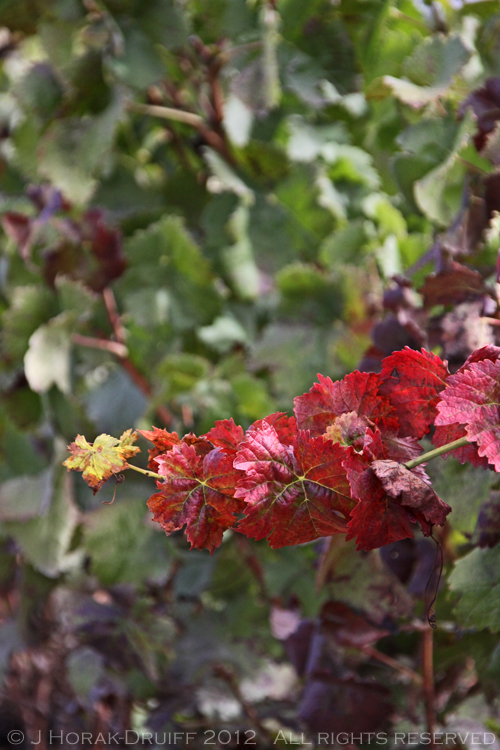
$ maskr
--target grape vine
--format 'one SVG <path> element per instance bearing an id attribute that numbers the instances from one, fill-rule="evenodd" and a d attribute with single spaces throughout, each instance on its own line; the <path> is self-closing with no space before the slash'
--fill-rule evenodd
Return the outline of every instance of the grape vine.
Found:
<path id="1" fill-rule="evenodd" d="M 457 373 L 451 376 L 446 361 L 423 349 L 419 352 L 408 347 L 383 359 L 381 374 L 354 372 L 335 382 L 321 375 L 309 392 L 295 399 L 294 417 L 278 412 L 253 423 L 246 432 L 231 419 L 219 421 L 204 435 L 187 434 L 183 438 L 162 428 L 139 432 L 152 443 L 147 470 L 128 464 L 128 459 L 140 451 L 133 444 L 139 436 L 130 429 L 118 439 L 101 434 L 91 446 L 80 434 L 68 448 L 72 456 L 64 462 L 68 470 L 80 471 L 95 494 L 109 478 L 129 468 L 157 479 L 157 492 L 148 499 L 148 507 L 167 534 L 185 527 L 192 548 L 214 550 L 221 544 L 224 531 L 231 529 L 257 540 L 266 538 L 272 548 L 294 545 L 337 534 L 345 534 L 347 540 L 355 538 L 357 550 L 369 551 L 413 536 L 417 524 L 428 537 L 434 525 L 443 526 L 451 509 L 435 492 L 423 465 L 429 460 L 451 452 L 459 461 L 500 470 L 500 418 L 498 408 L 500 392 L 500 348 L 489 344 L 473 352 Z M 419 441 L 433 429 L 434 450 L 424 453 Z"/>

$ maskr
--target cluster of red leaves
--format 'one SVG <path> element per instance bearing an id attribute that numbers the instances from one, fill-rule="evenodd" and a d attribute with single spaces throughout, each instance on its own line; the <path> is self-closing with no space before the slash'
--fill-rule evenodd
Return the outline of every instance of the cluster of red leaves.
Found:
<path id="1" fill-rule="evenodd" d="M 450 375 L 447 364 L 433 353 L 406 348 L 383 359 L 381 374 L 354 372 L 337 382 L 321 375 L 308 393 L 294 399 L 294 418 L 278 413 L 257 421 L 245 432 L 231 420 L 220 421 L 205 435 L 189 434 L 180 439 L 176 433 L 156 428 L 140 433 L 154 445 L 149 452 L 149 468 L 164 478 L 157 481 L 158 492 L 149 499 L 148 506 L 167 534 L 185 527 L 191 547 L 213 550 L 220 546 L 224 531 L 231 528 L 253 539 L 267 538 L 273 548 L 297 544 L 340 533 L 356 539 L 357 549 L 371 550 L 411 536 L 417 523 L 425 535 L 430 535 L 433 525 L 443 525 L 451 508 L 437 496 L 423 467 L 405 466 L 423 452 L 418 441 L 435 427 L 433 441 L 436 448 L 463 437 L 470 443 L 453 451 L 459 461 L 487 467 L 488 463 L 500 472 L 500 347 L 487 346 L 474 352 L 456 374 Z M 68 459 L 68 468 L 83 470 L 80 454 L 77 462 Z"/>

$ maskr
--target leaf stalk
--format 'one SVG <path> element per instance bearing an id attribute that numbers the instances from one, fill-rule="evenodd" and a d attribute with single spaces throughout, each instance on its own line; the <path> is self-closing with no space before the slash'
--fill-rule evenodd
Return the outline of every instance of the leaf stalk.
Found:
<path id="1" fill-rule="evenodd" d="M 403 465 L 408 469 L 412 469 L 419 465 L 458 448 L 471 444 L 466 437 L 464 437 L 422 454 L 418 457 L 407 462 Z"/>
<path id="2" fill-rule="evenodd" d="M 149 477 L 158 479 L 164 482 L 165 478 L 165 477 L 157 473 L 153 472 L 149 470 L 146 470 L 134 465 L 130 464 L 128 464 L 127 468 L 129 468 L 142 474 Z"/>

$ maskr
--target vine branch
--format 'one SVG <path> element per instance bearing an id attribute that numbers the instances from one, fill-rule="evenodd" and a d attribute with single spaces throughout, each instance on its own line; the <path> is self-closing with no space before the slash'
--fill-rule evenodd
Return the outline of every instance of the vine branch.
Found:
<path id="1" fill-rule="evenodd" d="M 187 111 L 169 107 L 150 104 L 146 104 L 129 101 L 126 106 L 130 111 L 155 117 L 162 119 L 180 122 L 198 128 L 205 125 L 203 118 L 199 115 Z"/>
<path id="2" fill-rule="evenodd" d="M 427 627 L 422 633 L 423 660 L 422 658 L 423 669 L 424 695 L 427 729 L 432 739 L 435 732 L 436 726 L 435 691 L 434 684 L 433 661 L 433 630 Z M 433 741 L 429 747 L 431 750 L 435 747 Z"/>
<path id="3" fill-rule="evenodd" d="M 464 447 L 470 443 L 466 437 L 464 437 L 422 454 L 418 457 L 407 462 L 403 465 L 408 469 L 410 469 L 427 462 L 446 453 L 450 452 L 460 447 Z"/>
<path id="4" fill-rule="evenodd" d="M 130 464 L 128 464 L 127 468 L 129 468 L 142 474 L 149 477 L 158 479 L 159 480 L 164 481 L 166 477 L 156 473 L 149 470 L 146 470 L 134 465 Z"/>
<path id="5" fill-rule="evenodd" d="M 106 338 L 89 337 L 76 333 L 72 334 L 72 340 L 75 344 L 108 352 L 117 357 L 121 365 L 127 372 L 140 391 L 149 399 L 152 395 L 152 389 L 150 384 L 143 374 L 139 372 L 134 363 L 130 360 L 128 348 L 125 344 L 126 336 L 126 331 L 123 325 L 114 294 L 111 288 L 107 287 L 102 294 L 108 316 L 116 341 Z M 172 414 L 165 406 L 159 405 L 154 408 L 158 416 L 164 424 L 169 425 L 172 421 Z"/>

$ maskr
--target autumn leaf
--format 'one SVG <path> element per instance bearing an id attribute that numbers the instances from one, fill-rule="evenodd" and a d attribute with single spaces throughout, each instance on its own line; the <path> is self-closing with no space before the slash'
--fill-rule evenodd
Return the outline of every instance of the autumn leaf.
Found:
<path id="1" fill-rule="evenodd" d="M 402 539 L 413 537 L 413 525 L 418 521 L 426 535 L 430 534 L 431 524 L 442 524 L 451 509 L 443 503 L 433 491 L 424 470 L 420 467 L 410 471 L 399 463 L 388 459 L 388 447 L 384 444 L 380 431 L 373 432 L 369 430 L 367 434 L 368 439 L 361 454 L 353 452 L 348 455 L 343 463 L 350 484 L 352 497 L 359 501 L 352 511 L 348 527 L 347 540 L 356 538 L 357 550 L 372 550 Z"/>
<path id="2" fill-rule="evenodd" d="M 360 416 L 354 411 L 343 414 L 336 418 L 334 423 L 328 426 L 325 434 L 328 439 L 343 445 L 352 445 L 355 450 L 362 450 L 364 445 L 367 429 L 375 425 L 364 416 Z"/>
<path id="3" fill-rule="evenodd" d="M 464 265 L 451 260 L 444 270 L 426 277 L 424 285 L 418 290 L 424 299 L 424 307 L 429 308 L 441 304 L 458 304 L 468 300 L 481 298 L 489 293 L 480 273 Z"/>
<path id="4" fill-rule="evenodd" d="M 378 374 L 354 371 L 335 383 L 329 378 L 318 374 L 319 382 L 314 384 L 308 393 L 294 399 L 294 411 L 299 429 L 308 430 L 315 436 L 324 434 L 340 415 L 354 411 L 359 416 L 368 418 L 376 425 L 382 421 L 387 429 L 397 429 L 396 413 L 388 398 L 380 394 L 380 388 L 383 382 Z"/>
<path id="5" fill-rule="evenodd" d="M 440 447 L 454 441 L 467 435 L 465 426 L 459 423 L 449 424 L 440 424 L 436 421 L 436 425 L 432 441 L 435 447 Z M 478 452 L 478 447 L 474 442 L 459 448 L 449 453 L 443 455 L 443 459 L 447 459 L 449 455 L 453 455 L 462 464 L 470 463 L 477 468 L 488 468 L 488 459 L 484 456 L 480 456 Z M 500 348 L 490 344 L 472 352 L 462 367 L 458 370 L 456 374 L 464 372 L 473 364 L 477 362 L 488 360 L 492 362 L 496 362 L 500 355 Z"/>
<path id="6" fill-rule="evenodd" d="M 68 470 L 81 471 L 85 481 L 95 494 L 110 477 L 128 468 L 127 460 L 138 453 L 140 449 L 132 445 L 137 439 L 137 433 L 130 430 L 124 432 L 120 439 L 104 434 L 98 436 L 93 444 L 87 442 L 84 436 L 78 435 L 73 443 L 68 446 L 71 455 L 63 464 Z"/>
<path id="7" fill-rule="evenodd" d="M 465 426 L 466 436 L 469 442 L 476 442 L 478 446 L 478 455 L 486 457 L 490 463 L 494 465 L 495 471 L 500 471 L 500 414 L 499 410 L 500 396 L 500 361 L 483 360 L 485 361 L 474 362 L 462 371 L 450 376 L 447 387 L 438 406 L 439 413 L 435 421 L 438 426 L 460 424 Z"/>
<path id="8" fill-rule="evenodd" d="M 147 504 L 155 519 L 168 535 L 186 525 L 186 535 L 193 548 L 201 549 L 206 548 L 212 553 L 221 544 L 224 531 L 234 525 L 237 513 L 241 511 L 244 505 L 243 501 L 234 497 L 236 485 L 242 474 L 233 467 L 236 440 L 240 430 L 231 419 L 218 422 L 211 432 L 213 440 L 222 444 L 216 447 L 205 437 L 195 441 L 188 434 L 179 444 L 172 447 L 165 453 L 156 457 L 159 472 L 166 480 L 157 482 L 159 492 L 150 497 Z"/>
<path id="9" fill-rule="evenodd" d="M 333 636 L 336 642 L 351 648 L 362 648 L 373 645 L 382 638 L 390 634 L 390 631 L 383 629 L 372 623 L 363 616 L 342 602 L 332 600 L 325 603 L 320 614 L 322 632 Z"/>
<path id="10" fill-rule="evenodd" d="M 295 417 L 289 417 L 285 412 L 277 412 L 257 421 L 250 426 L 249 431 L 252 431 L 260 429 L 264 423 L 273 426 L 276 431 L 280 441 L 285 445 L 293 445 L 297 434 L 297 421 Z"/>
<path id="11" fill-rule="evenodd" d="M 447 364 L 435 355 L 423 349 L 419 352 L 406 347 L 404 350 L 394 353 L 384 359 L 381 375 L 384 382 L 381 391 L 390 401 L 395 408 L 400 425 L 399 437 L 414 437 L 419 439 L 427 433 L 434 422 L 439 395 L 445 387 L 449 373 Z"/>
<path id="12" fill-rule="evenodd" d="M 468 369 L 474 363 L 488 360 L 495 363 L 500 357 L 500 347 L 490 344 L 488 344 L 472 352 L 464 363 L 457 371 L 458 374 Z"/>
<path id="13" fill-rule="evenodd" d="M 241 426 L 235 424 L 234 420 L 232 419 L 216 421 L 214 426 L 209 432 L 202 436 L 208 440 L 214 447 L 221 447 L 227 452 L 236 453 L 244 437 L 244 432 Z"/>
<path id="14" fill-rule="evenodd" d="M 369 463 L 356 454 L 350 454 L 343 463 L 350 485 L 352 497 L 359 501 L 351 513 L 346 540 L 356 539 L 356 549 L 369 551 L 402 539 L 413 537 L 413 530 L 408 512 L 400 505 L 388 496 Z"/>
<path id="15" fill-rule="evenodd" d="M 419 455 L 423 451 L 415 437 L 401 435 L 396 411 L 387 396 L 381 394 L 380 389 L 384 382 L 379 375 L 372 373 L 361 373 L 357 371 L 334 383 L 328 378 L 318 375 L 320 382 L 314 385 L 308 393 L 295 399 L 295 411 L 299 427 L 304 430 L 309 424 L 313 434 L 321 433 L 330 439 L 343 445 L 351 445 L 356 451 L 362 451 L 373 430 L 378 430 L 386 449 L 386 457 L 397 461 L 404 462 Z"/>
<path id="16" fill-rule="evenodd" d="M 195 446 L 198 454 L 206 454 L 214 447 L 222 447 L 235 453 L 239 444 L 245 435 L 243 429 L 235 424 L 233 419 L 216 421 L 214 427 L 207 433 L 198 437 L 194 433 L 190 433 L 180 439 L 177 433 L 154 427 L 150 430 L 137 430 L 140 434 L 154 444 L 153 448 L 149 449 L 149 455 L 148 468 L 156 472 L 158 467 L 157 457 L 171 450 L 171 448 L 182 443 Z"/>
<path id="17" fill-rule="evenodd" d="M 238 531 L 257 540 L 267 537 L 271 547 L 275 548 L 307 542 L 321 537 L 339 533 L 345 533 L 350 512 L 354 504 L 350 496 L 349 487 L 342 462 L 350 448 L 345 448 L 321 436 L 312 437 L 308 431 L 297 431 L 292 446 L 281 442 L 278 431 L 273 425 L 263 421 L 260 426 L 249 430 L 234 463 L 235 467 L 245 472 L 246 477 L 241 480 L 235 495 L 246 502 L 244 510 L 246 517 L 237 527 Z"/>
<path id="18" fill-rule="evenodd" d="M 412 520 L 406 510 L 386 493 L 380 481 L 371 467 L 372 461 L 387 458 L 387 453 L 380 432 L 370 430 L 367 434 L 368 439 L 362 453 L 352 452 L 346 455 L 343 464 L 349 482 L 352 498 L 358 501 L 351 512 L 346 539 L 356 539 L 356 549 L 368 551 L 408 537 L 413 537 Z"/>
<path id="19" fill-rule="evenodd" d="M 473 442 L 447 453 L 443 454 L 442 458 L 446 459 L 451 455 L 455 457 L 461 464 L 471 463 L 474 467 L 486 469 L 489 466 L 488 459 L 479 455 L 477 445 Z M 435 447 L 441 447 L 451 442 L 467 436 L 465 425 L 456 423 L 449 425 L 436 425 L 433 437 L 432 442 Z"/>
<path id="20" fill-rule="evenodd" d="M 175 445 L 179 445 L 181 442 L 176 432 L 170 432 L 164 429 L 153 427 L 152 430 L 138 430 L 138 433 L 155 445 L 149 450 L 148 470 L 149 469 L 157 473 L 158 469 L 158 464 L 155 457 L 167 452 Z"/>
<path id="21" fill-rule="evenodd" d="M 416 513 L 421 513 L 429 524 L 444 525 L 447 515 L 452 508 L 441 500 L 430 485 L 430 481 L 421 465 L 411 471 L 401 464 L 390 460 L 377 460 L 372 463 L 371 467 L 389 496 L 395 499 L 403 506 Z"/>

